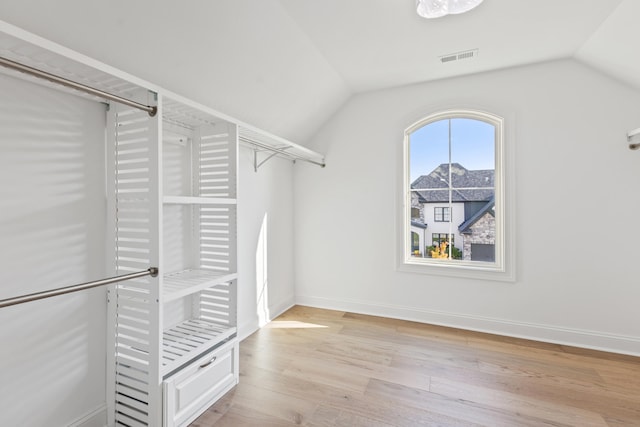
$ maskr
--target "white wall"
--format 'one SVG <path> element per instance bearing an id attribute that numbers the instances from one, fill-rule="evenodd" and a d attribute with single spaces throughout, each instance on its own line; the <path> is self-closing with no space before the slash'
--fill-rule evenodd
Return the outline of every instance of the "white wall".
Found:
<path id="1" fill-rule="evenodd" d="M 303 304 L 390 316 L 630 353 L 640 354 L 640 324 L 637 320 L 637 303 L 640 299 L 638 282 L 636 222 L 640 211 L 640 154 L 627 149 L 626 132 L 640 125 L 640 93 L 572 60 L 560 61 L 358 95 L 351 99 L 314 137 L 311 147 L 326 153 L 327 168 L 296 168 L 294 193 L 295 239 L 296 255 L 296 302 Z M 516 227 L 517 281 L 509 283 L 404 273 L 396 271 L 397 205 L 399 201 L 402 136 L 406 127 L 434 111 L 455 107 L 478 108 L 507 118 L 507 149 L 515 152 L 516 184 Z"/>
<path id="2" fill-rule="evenodd" d="M 287 160 L 274 158 L 265 163 L 255 173 L 253 165 L 253 150 L 241 146 L 239 153 L 238 237 L 239 301 L 239 334 L 242 339 L 256 330 L 260 326 L 294 304 L 293 239 L 293 163 Z M 260 153 L 258 159 L 263 160 L 264 154 Z"/>
<path id="3" fill-rule="evenodd" d="M 428 226 L 426 234 L 427 237 L 426 242 L 427 246 L 433 245 L 432 234 L 437 233 L 448 234 L 450 231 L 450 226 L 453 233 L 454 246 L 463 251 L 463 236 L 459 233 L 458 226 L 465 221 L 464 203 L 453 203 L 451 207 L 451 222 L 435 221 L 435 207 L 440 208 L 449 207 L 448 203 L 433 203 L 429 204 L 425 204 L 424 211 L 424 221 Z M 420 251 L 424 251 L 423 247 Z"/>
<path id="4" fill-rule="evenodd" d="M 34 292 L 103 278 L 105 273 L 105 222 L 104 141 L 105 109 L 103 105 L 0 75 L 0 223 L 0 300 Z M 92 412 L 103 410 L 105 401 L 105 345 L 106 291 L 101 288 L 0 309 L 0 426 L 64 426 Z"/>

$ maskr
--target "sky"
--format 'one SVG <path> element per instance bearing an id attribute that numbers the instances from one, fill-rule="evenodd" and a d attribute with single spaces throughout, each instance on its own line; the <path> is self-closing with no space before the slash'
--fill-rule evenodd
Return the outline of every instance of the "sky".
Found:
<path id="1" fill-rule="evenodd" d="M 479 120 L 457 118 L 451 120 L 451 139 L 452 163 L 458 163 L 469 170 L 495 169 L 495 130 L 493 125 Z M 410 183 L 420 176 L 428 174 L 441 164 L 449 161 L 448 145 L 449 133 L 449 118 L 431 123 L 413 132 L 410 136 Z"/>

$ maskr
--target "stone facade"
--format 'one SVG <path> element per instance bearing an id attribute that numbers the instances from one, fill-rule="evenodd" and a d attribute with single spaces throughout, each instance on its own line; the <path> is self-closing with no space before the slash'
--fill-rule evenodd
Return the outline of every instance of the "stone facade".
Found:
<path id="1" fill-rule="evenodd" d="M 414 217 L 412 214 L 412 219 L 417 219 L 421 221 L 424 221 L 425 216 L 424 215 L 424 204 L 420 202 L 418 194 L 416 192 L 412 192 L 411 195 L 411 207 L 419 210 L 419 215 Z"/>
<path id="2" fill-rule="evenodd" d="M 495 231 L 496 229 L 495 218 L 491 213 L 487 212 L 470 227 L 471 232 L 470 234 L 464 233 L 463 252 L 463 260 L 471 260 L 471 244 L 491 244 L 495 245 Z"/>

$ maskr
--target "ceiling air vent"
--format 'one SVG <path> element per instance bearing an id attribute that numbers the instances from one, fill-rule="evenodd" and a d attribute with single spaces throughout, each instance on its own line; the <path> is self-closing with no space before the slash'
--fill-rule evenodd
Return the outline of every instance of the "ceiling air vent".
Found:
<path id="1" fill-rule="evenodd" d="M 444 55 L 439 57 L 441 63 L 445 63 L 475 58 L 478 54 L 478 49 L 473 49 L 471 50 L 455 53 Z"/>

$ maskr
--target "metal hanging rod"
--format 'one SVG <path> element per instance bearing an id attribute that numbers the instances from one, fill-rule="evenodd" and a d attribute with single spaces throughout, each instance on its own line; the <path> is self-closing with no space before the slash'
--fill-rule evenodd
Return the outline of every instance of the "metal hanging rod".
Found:
<path id="1" fill-rule="evenodd" d="M 0 65 L 12 69 L 32 75 L 67 87 L 85 92 L 92 95 L 118 102 L 147 112 L 152 117 L 156 115 L 157 111 L 157 106 L 148 106 L 101 90 L 79 83 L 55 75 L 26 65 L 1 57 L 0 58 Z"/>
<path id="2" fill-rule="evenodd" d="M 145 276 L 149 275 L 155 278 L 158 274 L 158 268 L 154 267 L 151 267 L 147 270 L 141 271 L 85 283 L 34 293 L 12 298 L 0 300 L 0 308 L 52 297 L 56 296 L 88 289 L 109 284 Z"/>
<path id="3" fill-rule="evenodd" d="M 280 154 L 294 160 L 299 160 L 314 164 L 324 168 L 327 165 L 323 162 L 320 162 L 305 158 L 305 157 L 297 155 L 293 153 L 285 151 L 285 149 L 281 148 L 277 148 L 260 142 L 245 136 L 239 136 L 239 140 L 246 143 L 256 147 L 261 148 L 265 150 L 270 151 L 276 154 Z"/>

